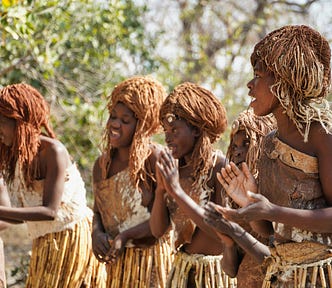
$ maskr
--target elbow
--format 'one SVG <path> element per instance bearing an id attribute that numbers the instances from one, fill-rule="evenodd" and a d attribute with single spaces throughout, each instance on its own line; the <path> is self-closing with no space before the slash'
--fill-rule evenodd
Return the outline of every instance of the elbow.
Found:
<path id="1" fill-rule="evenodd" d="M 157 239 L 161 238 L 165 233 L 167 229 L 161 229 L 163 228 L 159 225 L 154 225 L 151 220 L 151 218 L 149 222 L 149 223 L 152 236 L 156 238 Z"/>
<path id="2" fill-rule="evenodd" d="M 157 231 L 151 230 L 153 237 L 155 237 L 157 239 L 162 237 L 165 233 L 164 232 L 159 230 Z"/>
<path id="3" fill-rule="evenodd" d="M 164 234 L 166 232 L 160 229 L 156 229 L 150 225 L 151 232 L 152 236 L 156 238 L 157 239 L 161 238 Z"/>
<path id="4" fill-rule="evenodd" d="M 57 213 L 57 208 L 56 210 L 54 209 L 47 209 L 45 215 L 44 213 L 45 219 L 45 220 L 50 221 L 54 221 L 56 219 Z"/>
<path id="5" fill-rule="evenodd" d="M 226 274 L 231 278 L 235 278 L 237 275 L 238 271 L 238 267 L 229 267 L 228 265 L 224 265 L 226 266 L 223 266 L 223 269 Z"/>

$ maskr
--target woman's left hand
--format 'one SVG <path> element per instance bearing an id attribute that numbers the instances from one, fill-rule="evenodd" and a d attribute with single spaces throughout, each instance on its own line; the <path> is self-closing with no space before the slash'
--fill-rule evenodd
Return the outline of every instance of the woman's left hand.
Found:
<path id="1" fill-rule="evenodd" d="M 248 196 L 249 196 L 252 202 L 248 206 L 241 208 L 237 209 L 233 209 L 226 207 L 218 207 L 218 211 L 228 220 L 240 223 L 243 221 L 248 222 L 253 221 L 264 220 L 268 220 L 269 216 L 272 212 L 274 204 L 271 203 L 267 198 L 260 194 L 257 194 L 252 192 L 248 192 Z"/>
<path id="2" fill-rule="evenodd" d="M 109 261 L 107 262 L 115 263 L 116 261 L 121 255 L 125 248 L 126 244 L 128 240 L 124 233 L 120 233 L 112 240 L 111 245 L 111 247 L 107 254 L 105 258 Z"/>

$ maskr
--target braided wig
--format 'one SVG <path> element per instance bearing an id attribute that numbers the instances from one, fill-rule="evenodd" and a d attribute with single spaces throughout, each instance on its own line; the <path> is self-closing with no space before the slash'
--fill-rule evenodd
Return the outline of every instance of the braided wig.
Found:
<path id="1" fill-rule="evenodd" d="M 22 169 L 26 185 L 30 186 L 33 180 L 37 179 L 39 168 L 36 158 L 40 144 L 40 137 L 43 127 L 50 138 L 55 138 L 55 134 L 49 125 L 50 110 L 48 105 L 43 97 L 36 89 L 29 85 L 24 83 L 20 83 L 3 87 L 0 91 L 0 114 L 8 118 L 14 119 L 16 123 L 15 132 L 16 136 L 11 147 L 8 147 L 1 143 L 0 146 L 0 168 L 6 182 L 10 182 L 14 180 L 16 164 Z"/>
<path id="2" fill-rule="evenodd" d="M 259 157 L 262 150 L 262 143 L 264 136 L 273 130 L 277 129 L 276 120 L 272 114 L 265 116 L 258 116 L 253 113 L 252 109 L 246 110 L 240 113 L 238 117 L 234 121 L 231 128 L 230 141 L 227 152 L 226 156 L 228 159 L 232 159 L 232 151 L 231 147 L 234 135 L 240 131 L 245 131 L 250 143 L 246 157 L 246 161 L 252 174 L 256 178 L 258 173 L 257 168 L 257 161 Z"/>
<path id="3" fill-rule="evenodd" d="M 251 63 L 254 67 L 257 61 L 261 61 L 269 71 L 273 73 L 275 81 L 271 88 L 272 93 L 277 97 L 288 115 L 292 120 L 303 137 L 307 141 L 311 123 L 314 121 L 319 121 L 327 133 L 331 133 L 332 120 L 332 116 L 328 101 L 325 99 L 328 93 L 331 85 L 331 72 L 330 68 L 331 50 L 328 41 L 318 32 L 308 26 L 300 25 L 285 26 L 270 33 L 257 43 L 251 56 Z"/>
<path id="4" fill-rule="evenodd" d="M 189 82 L 185 82 L 175 87 L 175 89 L 169 95 L 164 102 L 160 111 L 160 119 L 162 123 L 170 113 L 192 125 L 200 130 L 200 135 L 195 144 L 192 155 L 193 177 L 197 181 L 201 175 L 205 175 L 212 165 L 212 145 L 221 135 L 225 131 L 227 123 L 226 110 L 219 100 L 208 90 L 198 85 Z"/>
<path id="5" fill-rule="evenodd" d="M 159 111 L 162 103 L 166 96 L 166 92 L 162 84 L 151 77 L 147 76 L 134 76 L 122 82 L 116 86 L 109 97 L 107 107 L 110 115 L 111 115 L 113 108 L 120 102 L 126 105 L 129 109 L 133 111 L 137 119 L 137 123 L 130 150 L 129 166 L 131 178 L 137 187 L 140 180 L 146 180 L 146 176 L 145 161 L 151 153 L 150 146 L 150 136 L 159 131 L 160 127 L 159 118 Z M 105 160 L 106 162 L 102 164 L 103 174 L 106 175 L 111 163 L 112 149 L 109 138 L 110 122 L 108 122 L 103 137 L 103 148 L 106 155 Z"/>

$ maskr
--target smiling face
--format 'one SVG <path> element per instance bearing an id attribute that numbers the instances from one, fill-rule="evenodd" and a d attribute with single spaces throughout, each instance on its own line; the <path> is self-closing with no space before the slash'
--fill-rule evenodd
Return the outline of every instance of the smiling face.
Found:
<path id="1" fill-rule="evenodd" d="M 164 130 L 166 143 L 168 147 L 172 152 L 173 157 L 177 159 L 186 158 L 190 158 L 195 146 L 197 138 L 199 134 L 198 129 L 190 125 L 184 120 L 177 119 L 170 122 L 165 119 L 162 123 Z"/>
<path id="2" fill-rule="evenodd" d="M 0 114 L 0 142 L 9 147 L 13 145 L 15 134 L 16 122 L 14 119 L 6 117 Z"/>
<path id="3" fill-rule="evenodd" d="M 250 143 L 250 141 L 245 131 L 246 130 L 238 130 L 234 135 L 231 141 L 230 146 L 230 158 L 229 160 L 233 162 L 237 165 L 241 163 L 246 161 L 246 157 L 249 149 Z"/>
<path id="4" fill-rule="evenodd" d="M 272 93 L 270 88 L 274 83 L 274 78 L 272 74 L 266 70 L 264 66 L 260 60 L 255 64 L 254 71 L 254 78 L 246 85 L 249 89 L 249 96 L 253 98 L 250 105 L 253 109 L 255 114 L 258 116 L 265 116 L 272 112 L 279 106 L 279 102 L 277 98 Z"/>
<path id="5" fill-rule="evenodd" d="M 135 131 L 137 123 L 137 119 L 134 114 L 132 110 L 129 109 L 126 105 L 119 101 L 114 107 L 108 120 L 108 124 L 110 144 L 111 144 L 113 148 L 127 148 L 131 145 Z"/>

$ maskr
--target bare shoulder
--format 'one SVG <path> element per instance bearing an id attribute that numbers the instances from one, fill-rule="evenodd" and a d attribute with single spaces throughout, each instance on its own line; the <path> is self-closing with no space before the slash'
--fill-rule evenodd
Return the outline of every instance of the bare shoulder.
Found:
<path id="1" fill-rule="evenodd" d="M 309 136 L 309 145 L 312 145 L 315 155 L 319 157 L 319 155 L 329 153 L 331 154 L 332 140 L 332 135 L 331 133 L 327 133 L 320 123 L 313 123 L 311 127 L 310 133 Z"/>
<path id="2" fill-rule="evenodd" d="M 103 156 L 102 155 L 100 156 L 95 160 L 93 168 L 93 182 L 96 183 L 102 180 L 102 175 L 101 160 Z"/>
<path id="3" fill-rule="evenodd" d="M 41 136 L 41 143 L 40 156 L 41 162 L 48 166 L 48 164 L 60 165 L 64 167 L 65 168 L 69 167 L 72 163 L 68 152 L 66 148 L 59 140 L 50 138 L 45 136 Z"/>

